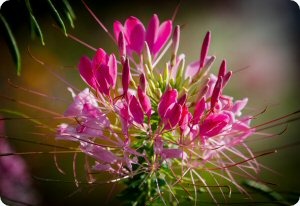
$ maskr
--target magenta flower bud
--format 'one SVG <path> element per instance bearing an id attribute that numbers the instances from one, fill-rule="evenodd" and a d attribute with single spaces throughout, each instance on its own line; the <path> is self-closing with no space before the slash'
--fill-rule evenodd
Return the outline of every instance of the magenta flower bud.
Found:
<path id="1" fill-rule="evenodd" d="M 170 106 L 172 104 L 173 104 L 177 102 L 178 93 L 176 89 L 168 89 L 162 96 L 160 100 L 160 102 L 158 106 L 158 114 L 162 117 L 164 117 L 167 110 Z"/>
<path id="2" fill-rule="evenodd" d="M 168 130 L 169 129 L 173 128 L 177 125 L 180 120 L 182 111 L 182 107 L 177 101 L 178 93 L 176 89 L 169 89 L 162 95 L 161 100 L 158 106 L 158 113 L 161 118 L 165 126 L 164 129 Z"/>
<path id="3" fill-rule="evenodd" d="M 150 99 L 142 89 L 141 86 L 138 86 L 138 98 L 144 112 L 149 118 L 151 114 L 151 103 Z"/>
<path id="4" fill-rule="evenodd" d="M 226 60 L 223 60 L 220 67 L 218 75 L 220 77 L 224 77 L 224 76 L 226 72 Z"/>
<path id="5" fill-rule="evenodd" d="M 115 87 L 117 75 L 117 63 L 114 54 L 108 55 L 106 53 L 102 48 L 98 49 L 92 61 L 93 71 L 95 78 L 96 79 L 99 92 L 109 95 L 109 93 L 110 89 Z"/>
<path id="6" fill-rule="evenodd" d="M 124 57 L 126 57 L 126 44 L 123 32 L 120 32 L 118 39 L 118 45 L 121 58 Z"/>
<path id="7" fill-rule="evenodd" d="M 220 67 L 218 75 L 220 78 L 221 76 L 223 80 L 222 87 L 223 88 L 224 88 L 232 75 L 232 71 L 230 71 L 226 73 L 227 68 L 226 65 L 226 60 L 223 60 Z"/>
<path id="8" fill-rule="evenodd" d="M 87 57 L 82 57 L 78 66 L 80 74 L 84 81 L 88 83 L 92 88 L 98 91 L 107 95 L 109 95 L 109 93 L 110 89 L 115 87 L 117 76 L 117 64 L 115 56 L 113 54 L 109 55 L 108 56 L 104 50 L 100 48 L 101 49 L 98 49 L 92 61 Z"/>
<path id="9" fill-rule="evenodd" d="M 173 54 L 176 55 L 178 51 L 180 40 L 180 27 L 178 24 L 175 28 L 172 39 L 172 44 Z"/>
<path id="10" fill-rule="evenodd" d="M 187 106 L 185 105 L 183 105 L 182 108 L 181 118 L 179 122 L 179 127 L 180 125 L 181 132 L 183 132 L 187 130 L 189 126 L 189 122 L 190 122 L 192 118 L 192 114 L 189 111 Z"/>
<path id="11" fill-rule="evenodd" d="M 211 35 L 210 31 L 208 31 L 203 41 L 202 47 L 200 55 L 200 63 L 199 70 L 204 67 L 205 60 L 207 56 L 210 43 Z"/>
<path id="12" fill-rule="evenodd" d="M 126 59 L 123 65 L 122 80 L 123 91 L 123 95 L 127 95 L 128 90 L 130 81 L 130 68 L 129 61 L 130 60 Z"/>
<path id="13" fill-rule="evenodd" d="M 222 81 L 223 83 L 222 77 L 219 77 L 215 85 L 211 98 L 211 109 L 213 110 L 216 104 L 219 100 L 219 98 L 221 94 L 222 86 Z"/>
<path id="14" fill-rule="evenodd" d="M 146 92 L 146 81 L 144 73 L 143 72 L 140 76 L 140 86 L 142 91 L 145 92 Z"/>
<path id="15" fill-rule="evenodd" d="M 232 71 L 228 71 L 230 72 L 227 72 L 225 76 L 223 78 L 223 82 L 222 87 L 224 88 L 228 82 L 232 75 Z"/>

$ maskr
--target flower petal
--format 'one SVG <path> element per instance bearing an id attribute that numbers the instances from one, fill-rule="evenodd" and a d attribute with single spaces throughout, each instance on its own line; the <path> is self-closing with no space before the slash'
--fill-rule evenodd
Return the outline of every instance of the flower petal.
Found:
<path id="1" fill-rule="evenodd" d="M 156 38 L 152 51 L 152 55 L 153 53 L 154 57 L 159 53 L 161 49 L 166 43 L 169 38 L 170 38 L 172 30 L 172 21 L 168 20 L 170 21 L 167 21 L 163 22 L 159 28 L 158 32 L 156 36 Z"/>
<path id="2" fill-rule="evenodd" d="M 93 73 L 92 64 L 91 60 L 88 57 L 84 56 L 80 58 L 80 61 L 78 66 L 79 70 L 79 72 L 83 80 L 90 86 L 95 89 L 96 89 L 96 85 Z"/>
<path id="3" fill-rule="evenodd" d="M 163 121 L 165 125 L 165 129 L 167 130 L 173 128 L 179 123 L 181 116 L 182 110 L 182 106 L 180 104 L 176 103 L 174 103 L 174 104 L 170 106 L 166 112 L 165 117 L 164 115 Z"/>
<path id="4" fill-rule="evenodd" d="M 225 114 L 213 114 L 209 116 L 208 116 L 205 120 L 200 126 L 200 135 L 204 137 L 210 137 L 215 136 L 221 133 L 223 128 L 227 125 L 230 120 L 230 118 Z"/>
<path id="5" fill-rule="evenodd" d="M 152 52 L 155 44 L 156 38 L 157 40 L 157 35 L 159 27 L 159 20 L 157 15 L 155 14 L 154 14 L 151 19 L 148 25 L 146 35 L 146 40 L 150 50 L 153 55 L 153 53 Z"/>
<path id="6" fill-rule="evenodd" d="M 111 164 L 116 162 L 117 160 L 117 158 L 112 152 L 105 149 L 100 146 L 83 142 L 85 143 L 81 143 L 81 147 L 80 147 L 83 152 L 95 158 L 100 161 Z"/>
<path id="7" fill-rule="evenodd" d="M 111 54 L 109 57 L 108 63 L 107 63 L 109 70 L 109 74 L 111 78 L 111 87 L 114 88 L 116 84 L 117 76 L 117 64 L 116 59 L 114 54 Z"/>
<path id="8" fill-rule="evenodd" d="M 144 114 L 142 109 L 136 97 L 132 95 L 131 95 L 129 104 L 129 108 L 135 122 L 139 123 L 137 124 L 142 124 L 144 120 Z"/>

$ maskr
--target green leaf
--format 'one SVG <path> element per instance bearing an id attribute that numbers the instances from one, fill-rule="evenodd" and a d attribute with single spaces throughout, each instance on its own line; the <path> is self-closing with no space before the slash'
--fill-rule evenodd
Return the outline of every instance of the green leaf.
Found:
<path id="1" fill-rule="evenodd" d="M 62 29 L 65 35 L 66 37 L 67 35 L 66 28 L 62 19 L 60 15 L 55 7 L 51 1 L 52 0 L 47 0 L 51 8 L 54 15 L 54 17 L 58 24 Z"/>
<path id="2" fill-rule="evenodd" d="M 74 12 L 68 1 L 69 0 L 64 0 L 62 1 L 66 9 L 70 15 L 70 16 L 74 21 L 76 18 L 75 13 Z"/>
<path id="3" fill-rule="evenodd" d="M 44 41 L 43 34 L 39 25 L 34 15 L 33 14 L 31 6 L 29 0 L 25 0 L 26 6 L 29 12 L 31 24 L 33 30 L 35 34 L 37 34 L 40 39 L 40 40 L 43 46 L 44 45 L 45 45 Z"/>
<path id="4" fill-rule="evenodd" d="M 64 16 L 66 17 L 70 24 L 72 28 L 76 27 L 74 25 L 74 21 L 76 18 L 75 14 L 72 8 L 67 0 L 62 0 L 62 4 L 63 2 L 62 6 L 65 8 L 63 8 L 64 12 Z"/>
<path id="5" fill-rule="evenodd" d="M 72 18 L 70 13 L 66 11 L 65 12 L 66 17 L 67 15 L 67 19 L 68 19 L 71 26 L 73 29 L 75 27 L 74 24 L 73 18 Z"/>
<path id="6" fill-rule="evenodd" d="M 0 13 L 0 18 L 3 23 L 5 28 L 7 32 L 7 37 L 9 40 L 9 48 L 15 64 L 16 64 L 17 71 L 17 75 L 20 76 L 21 74 L 21 61 L 20 54 L 16 41 L 12 32 L 7 22 L 4 17 Z"/>

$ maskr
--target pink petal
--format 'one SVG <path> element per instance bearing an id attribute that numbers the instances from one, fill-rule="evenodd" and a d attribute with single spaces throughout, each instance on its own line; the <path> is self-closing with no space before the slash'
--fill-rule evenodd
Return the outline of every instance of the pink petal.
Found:
<path id="1" fill-rule="evenodd" d="M 182 109 L 181 105 L 177 104 L 179 103 L 174 103 L 174 104 L 170 106 L 166 112 L 164 117 L 163 119 L 164 125 L 165 123 L 165 128 L 163 128 L 167 130 L 173 128 L 179 123 L 181 117 Z"/>
<path id="2" fill-rule="evenodd" d="M 79 93 L 74 99 L 73 103 L 69 106 L 67 110 L 65 111 L 64 116 L 69 117 L 74 117 L 79 116 L 82 114 L 83 106 L 86 104 L 90 104 L 94 106 L 98 106 L 98 105 L 94 96 L 90 93 L 88 88 L 86 88 L 86 89 Z"/>
<path id="3" fill-rule="evenodd" d="M 137 25 L 143 25 L 141 21 L 137 18 L 133 16 L 131 16 L 125 21 L 124 28 L 124 32 L 125 36 L 129 37 L 131 34 L 131 33 Z"/>
<path id="4" fill-rule="evenodd" d="M 167 110 L 170 106 L 172 104 L 177 102 L 177 99 L 178 93 L 176 89 L 168 89 L 162 96 L 160 102 L 158 106 L 158 115 L 159 113 L 160 117 L 164 117 Z"/>
<path id="5" fill-rule="evenodd" d="M 113 28 L 116 41 L 117 39 L 118 41 L 119 37 L 120 32 L 124 32 L 124 30 L 123 26 L 119 21 L 115 21 L 113 25 Z"/>
<path id="6" fill-rule="evenodd" d="M 109 68 L 109 73 L 112 81 L 110 85 L 113 89 L 115 87 L 117 78 L 117 64 L 116 59 L 114 55 L 115 54 L 111 54 L 109 57 L 108 64 L 107 64 Z"/>
<path id="7" fill-rule="evenodd" d="M 99 91 L 99 92 L 103 93 L 107 95 L 109 95 L 110 84 L 112 80 L 110 75 L 109 72 L 109 67 L 106 65 L 102 65 L 102 67 L 96 71 L 95 72 L 96 79 Z"/>
<path id="8" fill-rule="evenodd" d="M 154 47 L 155 41 L 156 41 L 159 27 L 159 20 L 157 15 L 155 14 L 154 14 L 151 19 L 148 25 L 146 35 L 146 40 L 150 50 L 152 52 Z"/>
<path id="9" fill-rule="evenodd" d="M 141 54 L 143 50 L 144 46 L 145 38 L 145 29 L 143 25 L 141 24 L 137 24 L 132 30 L 129 37 L 129 44 L 128 46 L 134 51 L 138 54 Z"/>
<path id="10" fill-rule="evenodd" d="M 127 39 L 129 49 L 130 49 L 138 53 L 139 54 L 141 54 L 144 46 L 145 36 L 145 29 L 143 25 L 140 21 L 140 20 L 135 17 L 130 16 L 126 21 L 124 27 L 124 34 L 126 41 Z"/>
<path id="11" fill-rule="evenodd" d="M 88 57 L 84 56 L 82 57 L 81 58 L 78 67 L 79 68 L 79 72 L 83 80 L 90 86 L 95 89 L 96 89 L 96 85 L 93 73 L 92 65 L 91 61 Z"/>
<path id="12" fill-rule="evenodd" d="M 239 100 L 235 101 L 231 109 L 232 112 L 238 116 L 242 115 L 241 114 L 241 112 L 247 104 L 248 100 L 248 98 L 244 98 L 243 100 Z"/>
<path id="13" fill-rule="evenodd" d="M 104 171 L 114 171 L 114 169 L 110 166 L 112 165 L 106 164 L 95 163 L 97 164 L 93 166 L 93 170 Z"/>
<path id="14" fill-rule="evenodd" d="M 113 163 L 117 161 L 117 158 L 112 152 L 105 149 L 100 146 L 88 143 L 82 143 L 81 146 L 81 150 L 85 153 L 103 162 L 108 163 Z"/>
<path id="15" fill-rule="evenodd" d="M 161 49 L 166 43 L 169 38 L 170 38 L 172 30 L 172 21 L 168 20 L 170 21 L 167 21 L 163 22 L 159 28 L 158 32 L 156 36 L 156 40 L 154 45 L 153 48 L 152 53 L 154 56 L 154 57 L 158 54 Z"/>
<path id="16" fill-rule="evenodd" d="M 130 98 L 129 107 L 131 113 L 135 122 L 139 123 L 137 124 L 142 124 L 144 120 L 144 114 L 142 109 L 138 101 L 135 96 L 132 95 Z"/>
<path id="17" fill-rule="evenodd" d="M 100 69 L 102 65 L 107 65 L 108 57 L 108 56 L 104 50 L 100 48 L 96 51 L 95 57 L 94 55 L 92 62 L 92 63 L 94 71 Z"/>
<path id="18" fill-rule="evenodd" d="M 224 114 L 213 114 L 211 115 L 205 119 L 205 120 L 200 126 L 200 135 L 204 137 L 210 137 L 215 136 L 221 133 L 223 128 L 226 126 L 227 126 L 228 122 L 230 121 L 228 115 Z"/>
<path id="19" fill-rule="evenodd" d="M 200 63 L 198 59 L 197 61 L 195 61 L 191 63 L 188 66 L 187 64 L 185 75 L 185 79 L 189 78 L 187 77 L 191 77 L 191 78 L 196 75 L 199 69 L 200 65 Z"/>
<path id="20" fill-rule="evenodd" d="M 75 137 L 77 137 L 76 130 L 73 126 L 69 126 L 68 124 L 63 123 L 58 126 L 57 131 L 56 140 L 65 140 L 74 141 L 78 141 L 78 138 Z"/>
<path id="21" fill-rule="evenodd" d="M 185 75 L 185 79 L 187 79 L 189 77 L 193 78 L 200 70 L 198 69 L 201 69 L 200 65 L 200 61 L 198 60 L 193 62 L 188 65 L 187 64 Z M 212 61 L 212 58 L 215 58 L 211 56 L 206 56 L 204 65 L 205 65 L 210 61 Z"/>
<path id="22" fill-rule="evenodd" d="M 158 135 L 155 139 L 154 144 L 154 152 L 157 154 L 161 154 L 161 153 L 163 149 L 163 142 L 161 137 L 159 136 Z"/>

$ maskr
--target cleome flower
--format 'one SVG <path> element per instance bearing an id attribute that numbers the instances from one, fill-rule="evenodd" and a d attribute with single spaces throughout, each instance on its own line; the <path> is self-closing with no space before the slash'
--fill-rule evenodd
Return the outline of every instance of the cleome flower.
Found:
<path id="1" fill-rule="evenodd" d="M 63 123 L 58 126 L 56 139 L 77 142 L 81 151 L 92 159 L 94 163 L 91 169 L 97 172 L 105 172 L 111 175 L 112 181 L 123 181 L 127 186 L 122 195 L 129 204 L 142 205 L 155 202 L 162 203 L 167 205 L 167 201 L 178 203 L 182 202 L 178 194 L 185 194 L 188 198 L 197 202 L 198 185 L 208 192 L 213 200 L 218 203 L 212 191 L 212 187 L 218 187 L 223 195 L 229 187 L 229 197 L 232 185 L 241 192 L 247 194 L 244 188 L 238 183 L 230 169 L 234 166 L 241 172 L 252 177 L 252 173 L 258 172 L 259 165 L 251 151 L 243 141 L 256 131 L 250 125 L 252 116 L 243 116 L 242 112 L 248 102 L 247 98 L 236 100 L 231 96 L 224 94 L 224 89 L 232 76 L 232 72 L 227 70 L 226 60 L 222 61 L 217 76 L 209 72 L 216 57 L 208 55 L 211 38 L 211 33 L 207 32 L 202 44 L 199 58 L 186 66 L 185 54 L 178 54 L 180 39 L 180 26 L 176 26 L 171 39 L 173 21 L 168 20 L 160 24 L 158 16 L 154 14 L 146 28 L 137 17 L 129 17 L 123 25 L 117 20 L 113 26 L 115 38 L 119 51 L 119 59 L 117 54 L 107 54 L 104 49 L 99 48 L 92 59 L 85 56 L 80 59 L 78 67 L 80 75 L 89 87 L 77 94 L 70 90 L 74 100 L 63 115 L 75 120 L 70 123 Z M 160 56 L 166 55 L 168 49 L 172 53 L 170 61 L 162 64 Z M 128 191 L 134 191 L 134 199 L 126 199 Z M 186 188 L 185 184 L 193 185 L 194 195 Z M 230 186 L 223 188 L 218 181 L 226 181 Z M 133 59 L 133 52 L 140 56 L 139 60 Z M 205 180 L 206 175 L 213 177 L 209 181 Z M 238 164 L 237 159 L 244 164 Z"/>

